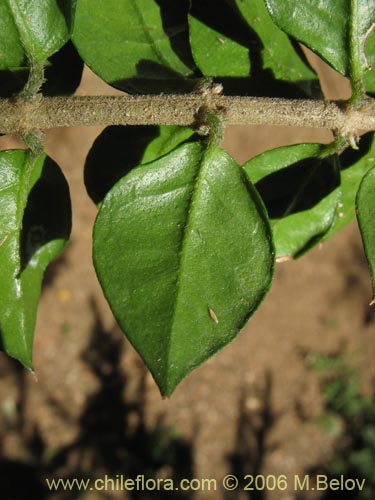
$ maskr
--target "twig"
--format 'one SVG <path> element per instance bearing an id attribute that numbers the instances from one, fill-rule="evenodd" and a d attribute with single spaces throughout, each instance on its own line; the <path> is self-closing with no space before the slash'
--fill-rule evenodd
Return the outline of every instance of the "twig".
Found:
<path id="1" fill-rule="evenodd" d="M 108 125 L 196 125 L 202 107 L 207 106 L 203 95 L 197 94 L 187 95 L 125 96 L 87 96 L 42 98 L 27 101 L 23 100 L 0 99 L 0 134 L 26 133 L 58 127 Z M 284 126 L 324 128 L 336 131 L 339 135 L 348 136 L 359 131 L 375 130 L 375 117 L 373 101 L 369 100 L 359 109 L 354 109 L 342 102 L 335 101 L 303 100 L 292 99 L 211 95 L 209 102 L 210 112 L 220 111 L 227 124 Z"/>

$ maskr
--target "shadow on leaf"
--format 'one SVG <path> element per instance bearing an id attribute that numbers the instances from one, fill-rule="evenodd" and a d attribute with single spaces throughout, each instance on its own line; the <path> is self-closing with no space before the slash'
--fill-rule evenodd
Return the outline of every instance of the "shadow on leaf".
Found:
<path id="1" fill-rule="evenodd" d="M 339 183 L 339 179 L 333 163 L 330 159 L 308 158 L 291 165 L 267 176 L 254 185 L 265 203 L 270 219 L 279 219 L 295 213 L 311 209 L 338 187 Z"/>
<path id="2" fill-rule="evenodd" d="M 215 75 L 214 81 L 222 84 L 226 95 L 244 95 L 275 97 L 320 97 L 321 93 L 318 81 L 314 80 L 291 82 L 276 79 L 272 71 L 264 67 L 263 56 L 262 52 L 264 47 L 262 40 L 255 30 L 246 22 L 236 4 L 233 0 L 218 2 L 214 0 L 206 0 L 202 2 L 193 0 L 190 14 L 209 28 L 222 34 L 239 45 L 248 49 L 248 55 L 250 63 L 250 73 L 248 77 L 228 77 Z M 291 42 L 300 59 L 308 65 L 306 58 L 298 44 Z"/>
<path id="3" fill-rule="evenodd" d="M 74 93 L 80 83 L 83 69 L 83 62 L 72 43 L 69 41 L 56 53 L 50 57 L 45 69 L 45 81 L 42 86 L 41 91 L 43 95 L 48 96 L 70 95 Z M 11 70 L 6 70 L 0 71 L 0 98 L 9 98 L 20 93 L 27 81 L 29 72 L 25 61 L 25 66 Z"/>
<path id="4" fill-rule="evenodd" d="M 29 195 L 27 204 L 23 218 L 21 237 L 21 270 L 25 269 L 28 264 L 37 252 L 44 246 L 56 240 L 68 240 L 71 228 L 71 213 L 69 188 L 64 176 L 58 166 L 48 156 L 44 163 L 42 172 L 40 177 L 33 187 Z"/>

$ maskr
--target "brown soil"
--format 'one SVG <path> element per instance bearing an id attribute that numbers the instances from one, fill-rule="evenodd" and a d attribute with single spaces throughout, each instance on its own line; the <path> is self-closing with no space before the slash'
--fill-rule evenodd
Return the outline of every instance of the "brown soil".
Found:
<path id="1" fill-rule="evenodd" d="M 346 355 L 358 367 L 365 393 L 372 390 L 374 378 L 374 312 L 367 307 L 371 294 L 370 280 L 356 224 L 352 225 L 300 260 L 278 265 L 272 289 L 257 313 L 235 341 L 184 380 L 170 400 L 162 400 L 153 381 L 115 323 L 97 282 L 91 261 L 91 232 L 96 210 L 85 191 L 82 179 L 82 167 L 89 148 L 101 128 L 52 130 L 46 140 L 48 153 L 62 166 L 70 184 L 74 214 L 72 238 L 67 251 L 48 271 L 41 300 L 35 339 L 35 377 L 4 356 L 0 356 L 1 383 L 0 388 L 0 481 L 13 481 L 13 495 L 5 487 L 4 500 L 27 498 L 78 498 L 78 494 L 70 492 L 46 493 L 43 489 L 45 477 L 79 477 L 123 474 L 129 477 L 149 473 L 157 477 L 217 478 L 219 484 L 226 474 L 247 474 L 302 475 L 327 463 L 332 455 L 335 442 L 316 422 L 324 410 L 319 379 L 309 363 L 314 354 Z M 323 131 L 233 127 L 227 131 L 224 146 L 241 163 L 260 151 L 279 145 L 301 142 L 329 141 L 331 135 Z M 238 492 L 231 495 L 219 487 L 217 492 L 197 492 L 174 497 L 199 499 L 261 498 Z M 262 496 L 263 500 L 290 500 L 319 498 L 319 491 L 299 496 L 291 487 L 285 492 L 270 491 Z M 114 92 L 87 71 L 78 93 Z M 155 498 L 151 493 L 128 496 L 123 492 L 90 492 L 84 497 L 89 499 L 134 498 Z M 347 84 L 340 82 L 333 89 L 334 97 L 347 95 Z M 2 137 L 0 146 L 8 147 L 10 140 Z"/>

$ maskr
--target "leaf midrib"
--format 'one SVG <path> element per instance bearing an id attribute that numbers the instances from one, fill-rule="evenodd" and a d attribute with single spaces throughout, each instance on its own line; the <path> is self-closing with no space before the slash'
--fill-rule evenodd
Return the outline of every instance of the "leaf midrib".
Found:
<path id="1" fill-rule="evenodd" d="M 174 326 L 176 319 L 177 306 L 180 298 L 182 277 L 185 274 L 184 269 L 184 259 L 186 250 L 189 245 L 190 228 L 195 216 L 195 207 L 200 193 L 200 189 L 202 182 L 202 173 L 204 169 L 204 164 L 207 160 L 207 155 L 208 151 L 201 151 L 199 161 L 200 165 L 193 179 L 194 187 L 190 198 L 186 224 L 183 232 L 177 276 L 176 285 L 176 290 L 173 303 L 173 312 L 170 323 L 169 334 L 166 353 L 165 356 L 165 376 L 166 380 L 169 380 L 169 371 L 170 367 L 169 362 L 171 354 L 171 341 L 174 330 Z"/>

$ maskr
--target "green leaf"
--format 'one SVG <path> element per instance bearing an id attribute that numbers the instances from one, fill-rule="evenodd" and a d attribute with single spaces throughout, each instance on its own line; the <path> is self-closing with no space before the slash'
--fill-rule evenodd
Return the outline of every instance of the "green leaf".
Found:
<path id="1" fill-rule="evenodd" d="M 250 56 L 249 52 L 250 36 L 243 23 L 224 2 L 215 2 L 216 6 L 209 2 L 192 1 L 191 13 L 189 17 L 189 32 L 192 51 L 195 62 L 204 75 L 211 77 L 248 77 L 250 73 Z"/>
<path id="2" fill-rule="evenodd" d="M 16 68 L 24 65 L 27 59 L 35 63 L 43 63 L 66 43 L 69 37 L 70 23 L 70 0 L 62 2 L 58 0 L 2 0 L 0 4 L 0 70 Z"/>
<path id="3" fill-rule="evenodd" d="M 207 150 L 198 143 L 190 143 L 182 146 L 156 161 L 134 169 L 114 186 L 103 201 L 94 229 L 94 262 L 98 276 L 106 297 L 118 322 L 149 368 L 163 394 L 170 395 L 181 380 L 196 367 L 233 339 L 257 307 L 269 288 L 273 272 L 273 249 L 269 226 L 264 209 L 255 191 L 233 159 L 214 145 Z"/>
<path id="4" fill-rule="evenodd" d="M 326 157 L 325 148 L 319 144 L 300 144 L 273 149 L 255 157 L 244 165 L 245 172 L 258 191 L 264 202 L 270 218 L 275 242 L 277 258 L 298 257 L 304 253 L 321 240 L 333 223 L 339 200 L 339 177 L 336 156 Z"/>
<path id="5" fill-rule="evenodd" d="M 193 130 L 189 127 L 167 126 L 109 126 L 101 133 L 94 142 L 86 159 L 84 173 L 85 184 L 88 193 L 95 204 L 99 205 L 107 193 L 115 183 L 133 168 L 141 164 L 150 162 L 166 154 L 190 138 L 193 134 Z"/>
<path id="6" fill-rule="evenodd" d="M 0 333 L 2 348 L 11 356 L 17 359 L 27 367 L 32 367 L 32 347 L 37 308 L 43 275 L 47 266 L 63 249 L 69 236 L 71 224 L 71 212 L 68 186 L 58 166 L 49 158 L 44 155 L 35 160 L 30 154 L 23 150 L 11 150 L 0 152 L 0 264 L 1 268 L 0 283 Z"/>
<path id="7" fill-rule="evenodd" d="M 359 150 L 355 150 L 351 148 L 347 148 L 340 156 L 340 176 L 341 178 L 339 206 L 333 223 L 330 229 L 324 238 L 326 240 L 356 218 L 355 209 L 355 199 L 361 181 L 364 175 L 374 166 L 375 158 L 375 139 L 373 133 L 369 133 L 361 137 Z"/>
<path id="8" fill-rule="evenodd" d="M 357 217 L 364 247 L 365 252 L 369 265 L 372 277 L 373 289 L 373 298 L 372 303 L 374 303 L 375 297 L 375 168 L 372 168 L 365 176 L 362 181 L 357 194 L 356 203 Z"/>
<path id="9" fill-rule="evenodd" d="M 295 49 L 286 34 L 278 29 L 271 19 L 265 6 L 263 0 L 227 0 L 223 2 L 193 0 L 189 19 L 190 41 L 195 62 L 204 75 L 218 78 L 224 85 L 225 93 L 250 93 L 254 95 L 305 95 L 319 95 L 319 85 L 316 75 L 307 64 L 302 52 Z"/>
<path id="10" fill-rule="evenodd" d="M 361 53 L 366 31 L 374 20 L 375 12 L 375 0 L 319 0 L 288 0 L 264 0 L 275 23 L 287 33 L 313 50 L 335 69 L 343 75 L 349 75 L 353 73 L 352 65 L 360 66 L 364 72 L 364 61 Z"/>
<path id="11" fill-rule="evenodd" d="M 107 82 L 125 91 L 157 93 L 161 91 L 174 90 L 185 91 L 192 87 L 192 82 L 187 81 L 186 77 L 192 76 L 194 68 L 188 41 L 187 24 L 187 16 L 188 4 L 187 0 L 120 0 L 108 0 L 104 2 L 100 0 L 80 0 L 77 4 L 72 38 L 81 56 L 90 68 Z"/>
<path id="12" fill-rule="evenodd" d="M 262 67 L 264 71 L 271 71 L 274 78 L 280 81 L 293 82 L 301 88 L 306 94 L 318 97 L 320 93 L 319 83 L 316 74 L 308 64 L 305 57 L 302 52 L 297 46 L 292 44 L 288 36 L 276 26 L 269 14 L 265 5 L 264 0 L 235 0 L 235 3 L 249 26 L 256 35 L 257 43 L 252 46 L 254 53 L 253 58 L 255 66 L 259 57 L 259 51 L 262 62 Z"/>

